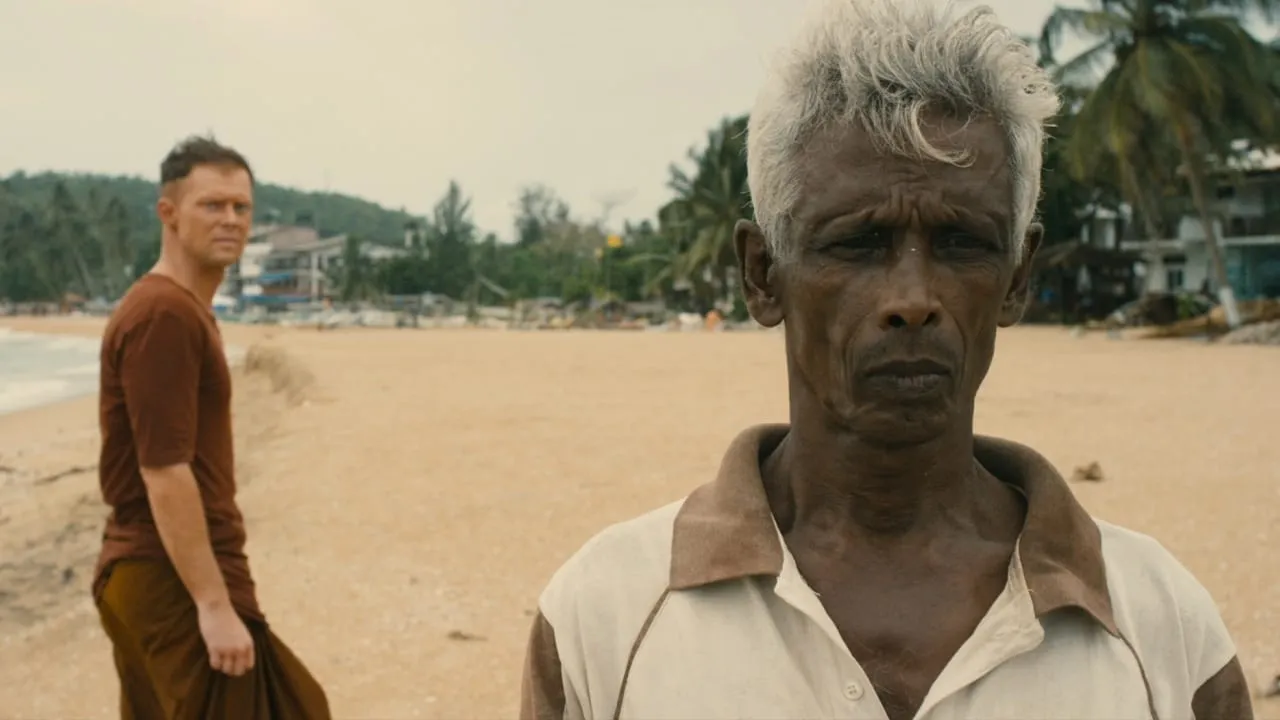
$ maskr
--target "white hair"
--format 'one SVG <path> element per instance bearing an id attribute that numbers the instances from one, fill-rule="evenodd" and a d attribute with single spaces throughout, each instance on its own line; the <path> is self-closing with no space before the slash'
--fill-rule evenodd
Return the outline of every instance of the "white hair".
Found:
<path id="1" fill-rule="evenodd" d="M 999 22 L 991 9 L 983 5 L 960 14 L 953 4 L 924 0 L 822 0 L 774 68 L 749 116 L 747 161 L 749 185 L 757 219 L 775 258 L 788 259 L 793 252 L 788 223 L 800 191 L 801 175 L 798 165 L 805 146 L 817 131 L 834 123 L 859 123 L 881 149 L 902 156 L 964 165 L 972 160 L 969 151 L 941 151 L 926 140 L 921 127 L 922 114 L 934 108 L 961 113 L 962 118 L 990 117 L 1005 131 L 1010 154 L 1013 202 L 1012 252 L 1019 255 L 1038 200 L 1046 122 L 1058 111 L 1059 99 L 1048 74 L 1039 66 L 1030 47 Z"/>

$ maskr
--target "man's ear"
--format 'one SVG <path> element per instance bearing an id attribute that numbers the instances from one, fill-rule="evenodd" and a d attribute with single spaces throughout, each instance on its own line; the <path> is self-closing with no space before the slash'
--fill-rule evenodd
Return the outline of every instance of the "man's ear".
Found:
<path id="1" fill-rule="evenodd" d="M 1032 223 L 1026 233 L 1020 258 L 1014 270 L 1012 283 L 1002 305 L 999 321 L 1000 327 L 1010 327 L 1021 320 L 1029 301 L 1031 273 L 1035 257 L 1043 238 L 1043 226 L 1039 223 Z"/>
<path id="2" fill-rule="evenodd" d="M 163 228 L 173 229 L 177 225 L 178 203 L 177 199 L 169 188 L 165 188 L 162 192 L 156 204 L 156 215 Z"/>
<path id="3" fill-rule="evenodd" d="M 744 298 L 750 315 L 763 327 L 775 327 L 784 320 L 777 284 L 777 267 L 770 252 L 763 232 L 756 223 L 746 220 L 738 220 L 734 229 L 734 240 Z"/>

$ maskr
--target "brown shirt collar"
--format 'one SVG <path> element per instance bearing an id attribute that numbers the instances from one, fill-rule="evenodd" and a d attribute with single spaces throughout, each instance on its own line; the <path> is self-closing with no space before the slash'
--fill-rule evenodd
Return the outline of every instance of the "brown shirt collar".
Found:
<path id="1" fill-rule="evenodd" d="M 1035 451 L 1012 442 L 980 436 L 975 438 L 975 459 L 993 475 L 1024 493 L 1028 508 L 1019 543 L 1019 558 L 1037 617 L 1069 606 L 1085 611 L 1113 635 L 1119 636 L 1107 586 L 1099 529 L 1052 465 Z M 725 580 L 760 575 L 777 577 L 783 565 L 783 550 L 764 490 L 760 469 L 761 460 L 784 438 L 789 429 L 785 424 L 752 427 L 736 438 L 725 455 L 716 480 L 696 489 L 683 504 L 674 523 L 670 584 L 672 590 L 685 590 Z"/>

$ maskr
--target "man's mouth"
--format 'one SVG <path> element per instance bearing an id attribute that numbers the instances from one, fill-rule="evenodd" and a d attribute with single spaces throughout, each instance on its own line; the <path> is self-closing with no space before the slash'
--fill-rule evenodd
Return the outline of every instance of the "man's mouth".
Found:
<path id="1" fill-rule="evenodd" d="M 873 385 L 898 393 L 912 395 L 929 394 L 942 388 L 952 375 L 948 366 L 930 359 L 911 359 L 890 361 L 876 365 L 866 371 L 865 376 Z"/>
<path id="2" fill-rule="evenodd" d="M 946 365 L 931 359 L 922 359 L 896 360 L 875 365 L 866 371 L 866 376 L 885 376 L 906 378 L 935 375 L 940 376 L 950 375 L 950 370 Z"/>

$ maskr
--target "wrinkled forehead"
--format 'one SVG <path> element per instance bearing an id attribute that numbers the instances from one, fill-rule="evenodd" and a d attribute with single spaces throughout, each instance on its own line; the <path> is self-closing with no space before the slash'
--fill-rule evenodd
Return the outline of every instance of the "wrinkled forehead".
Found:
<path id="1" fill-rule="evenodd" d="M 242 202 L 250 202 L 253 196 L 253 181 L 248 171 L 241 167 L 231 164 L 203 164 L 197 166 L 185 177 L 168 184 L 164 191 L 172 197 L 196 201 L 205 200 L 220 200 Z"/>
<path id="2" fill-rule="evenodd" d="M 792 215 L 798 226 L 813 225 L 833 216 L 854 212 L 861 207 L 893 202 L 912 202 L 925 194 L 946 204 L 1012 222 L 1013 192 L 1011 156 L 1005 131 L 993 119 L 977 118 L 965 121 L 942 116 L 921 123 L 922 136 L 933 147 L 945 153 L 960 151 L 966 156 L 955 162 L 920 157 L 909 148 L 896 148 L 878 139 L 859 124 L 830 125 L 816 132 L 798 154 L 798 196 Z"/>

